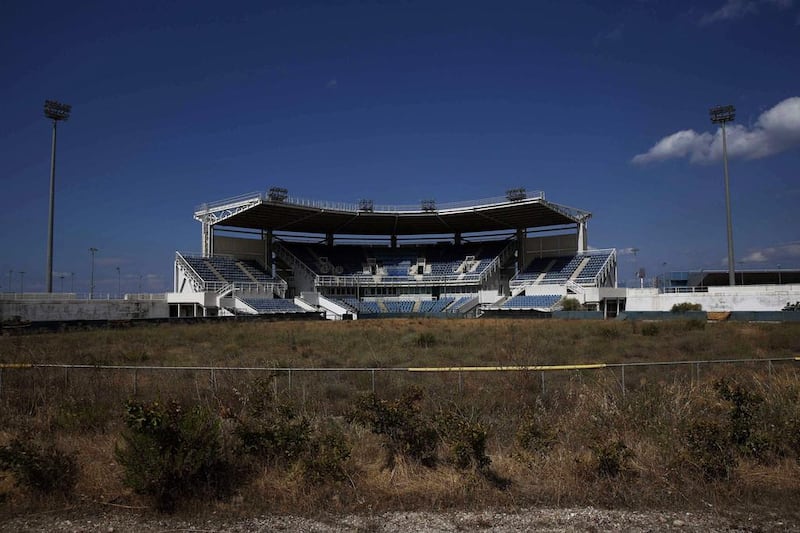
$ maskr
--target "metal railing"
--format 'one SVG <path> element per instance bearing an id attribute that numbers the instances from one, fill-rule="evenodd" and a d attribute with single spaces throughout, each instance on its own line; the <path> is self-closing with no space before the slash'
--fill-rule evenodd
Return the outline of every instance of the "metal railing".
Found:
<path id="1" fill-rule="evenodd" d="M 195 207 L 195 215 L 209 213 L 235 207 L 240 204 L 257 200 L 268 203 L 269 199 L 266 193 L 256 191 L 217 201 L 202 204 Z M 348 212 L 362 212 L 361 205 L 357 202 L 337 202 L 313 200 L 292 197 L 288 197 L 280 203 L 297 206 L 319 209 Z M 440 212 L 445 210 L 471 208 L 510 203 L 514 203 L 504 196 L 500 196 L 474 200 L 453 202 L 437 204 L 435 212 Z M 421 203 L 409 205 L 373 205 L 372 212 L 389 213 L 419 212 L 423 211 Z M 524 199 L 544 199 L 544 191 L 527 191 Z"/>
<path id="2" fill-rule="evenodd" d="M 36 369 L 63 372 L 63 383 L 69 383 L 69 372 L 81 371 L 104 372 L 130 372 L 132 388 L 135 395 L 139 390 L 141 373 L 161 372 L 208 373 L 210 388 L 216 391 L 218 384 L 218 376 L 224 373 L 247 375 L 259 374 L 273 378 L 277 393 L 277 379 L 284 378 L 290 391 L 294 377 L 305 374 L 360 374 L 370 377 L 372 392 L 376 390 L 376 377 L 380 375 L 401 374 L 418 379 L 425 374 L 458 374 L 459 392 L 463 387 L 465 375 L 497 373 L 541 374 L 542 392 L 545 391 L 545 374 L 613 370 L 619 369 L 619 375 L 615 374 L 620 393 L 624 396 L 627 390 L 626 373 L 634 369 L 671 367 L 688 369 L 690 381 L 700 382 L 701 367 L 732 365 L 765 365 L 771 377 L 776 363 L 789 364 L 800 362 L 800 357 L 772 357 L 767 358 L 717 359 L 673 361 L 651 361 L 616 363 L 593 363 L 546 365 L 468 366 L 429 367 L 285 367 L 241 366 L 232 367 L 218 366 L 181 366 L 78 364 L 40 363 L 0 363 L 0 394 L 6 393 L 6 373 Z"/>

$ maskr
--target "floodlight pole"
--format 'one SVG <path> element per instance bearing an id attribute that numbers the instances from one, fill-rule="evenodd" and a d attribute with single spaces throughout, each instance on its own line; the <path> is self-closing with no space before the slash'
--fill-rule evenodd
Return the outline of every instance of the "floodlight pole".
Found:
<path id="1" fill-rule="evenodd" d="M 729 286 L 735 286 L 734 250 L 733 239 L 729 179 L 727 153 L 726 132 L 726 123 L 734 120 L 735 116 L 735 107 L 731 105 L 725 106 L 717 106 L 710 109 L 710 116 L 712 123 L 721 124 L 723 145 L 723 155 L 724 175 L 726 204 L 727 226 L 728 263 L 729 275 Z"/>
<path id="2" fill-rule="evenodd" d="M 49 205 L 47 258 L 46 279 L 46 289 L 48 293 L 52 293 L 53 253 L 54 206 L 55 184 L 55 168 L 56 156 L 57 122 L 68 120 L 71 110 L 71 106 L 50 100 L 46 100 L 44 106 L 44 112 L 45 116 L 53 121 L 53 132 L 51 154 L 51 165 L 50 180 Z"/>
<path id="3" fill-rule="evenodd" d="M 94 287 L 94 265 L 95 253 L 99 250 L 94 247 L 89 247 L 89 251 L 91 255 L 91 265 L 90 286 L 89 299 L 93 299 Z"/>

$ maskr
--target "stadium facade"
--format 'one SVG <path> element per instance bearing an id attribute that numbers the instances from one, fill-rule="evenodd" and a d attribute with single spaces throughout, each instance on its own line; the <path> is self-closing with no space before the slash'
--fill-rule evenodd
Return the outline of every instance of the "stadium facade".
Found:
<path id="1" fill-rule="evenodd" d="M 285 189 L 273 188 L 265 193 L 253 193 L 197 207 L 194 216 L 201 224 L 202 252 L 198 254 L 176 253 L 172 314 L 210 316 L 265 313 L 320 312 L 331 320 L 396 315 L 478 316 L 484 313 L 547 313 L 561 308 L 566 298 L 575 298 L 584 308 L 615 316 L 622 300 L 617 284 L 617 262 L 615 249 L 596 250 L 588 247 L 589 212 L 548 201 L 543 192 L 515 188 L 502 197 L 440 206 L 431 199 L 414 206 L 380 206 L 367 199 L 351 204 L 310 201 L 290 197 Z"/>

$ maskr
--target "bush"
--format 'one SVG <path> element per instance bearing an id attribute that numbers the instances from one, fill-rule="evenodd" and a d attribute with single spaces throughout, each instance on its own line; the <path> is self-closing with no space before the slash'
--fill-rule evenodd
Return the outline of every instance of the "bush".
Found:
<path id="1" fill-rule="evenodd" d="M 731 442 L 741 453 L 760 459 L 764 459 L 769 445 L 767 439 L 755 429 L 755 422 L 763 401 L 761 396 L 746 389 L 740 384 L 726 379 L 715 381 L 714 388 L 721 398 L 731 403 L 731 408 L 729 412 L 729 437 Z"/>
<path id="2" fill-rule="evenodd" d="M 0 470 L 12 471 L 18 484 L 40 493 L 52 493 L 59 492 L 65 494 L 69 493 L 77 481 L 78 471 L 77 463 L 73 455 L 61 451 L 52 444 L 44 445 L 16 438 L 7 445 L 0 448 Z"/>
<path id="3" fill-rule="evenodd" d="M 718 422 L 709 420 L 698 420 L 691 424 L 684 433 L 683 439 L 690 463 L 702 473 L 707 481 L 730 479 L 738 463 L 729 439 L 729 432 L 727 428 Z"/>
<path id="4" fill-rule="evenodd" d="M 123 445 L 117 445 L 115 452 L 117 460 L 124 470 L 124 483 L 139 493 L 152 496 L 159 511 L 172 511 L 181 499 L 193 496 L 207 496 L 222 497 L 233 487 L 234 471 L 233 465 L 225 459 L 219 419 L 207 410 L 197 407 L 186 409 L 177 401 L 165 406 L 157 401 L 148 404 L 130 401 L 127 405 L 125 422 L 127 427 L 122 434 Z"/>
<path id="5" fill-rule="evenodd" d="M 694 303 L 686 302 L 681 302 L 683 303 L 674 304 L 671 309 L 671 313 L 682 313 L 690 311 L 702 311 L 702 305 Z"/>
<path id="6" fill-rule="evenodd" d="M 488 430 L 481 422 L 470 419 L 457 410 L 457 408 L 446 412 L 442 410 L 436 417 L 437 427 L 444 443 L 449 446 L 448 460 L 459 468 L 465 469 L 471 466 L 478 470 L 483 470 L 491 464 L 491 460 L 486 453 L 486 447 L 488 436 Z"/>
<path id="7" fill-rule="evenodd" d="M 432 423 L 421 414 L 419 405 L 422 398 L 421 388 L 411 387 L 395 400 L 381 400 L 373 392 L 358 399 L 355 407 L 348 417 L 350 421 L 366 425 L 373 433 L 384 437 L 383 445 L 387 452 L 386 467 L 392 468 L 398 455 L 410 458 L 432 468 L 436 463 L 437 432 Z"/>
<path id="8" fill-rule="evenodd" d="M 580 303 L 576 298 L 565 298 L 562 302 L 562 310 L 567 311 L 579 311 L 583 309 L 583 307 Z"/>
<path id="9" fill-rule="evenodd" d="M 628 448 L 622 440 L 617 440 L 600 443 L 591 447 L 594 461 L 594 470 L 597 476 L 608 479 L 615 478 L 624 473 L 632 472 L 630 462 L 634 455 L 632 451 Z"/>
<path id="10" fill-rule="evenodd" d="M 350 456 L 350 448 L 342 433 L 335 428 L 320 430 L 313 427 L 309 419 L 298 414 L 292 404 L 270 400 L 271 394 L 266 394 L 270 380 L 256 380 L 246 395 L 236 392 L 244 408 L 240 416 L 232 416 L 235 421 L 233 432 L 238 438 L 243 452 L 273 468 L 293 469 L 308 481 L 318 484 L 327 480 L 341 481 L 346 478 L 344 463 Z"/>
<path id="11" fill-rule="evenodd" d="M 304 479 L 310 482 L 319 484 L 329 480 L 342 481 L 348 477 L 343 465 L 350 458 L 350 448 L 344 436 L 340 431 L 329 430 L 315 433 L 309 440 L 305 452 L 300 458 L 298 463 L 300 471 Z"/>
<path id="12" fill-rule="evenodd" d="M 305 417 L 297 416 L 292 408 L 288 405 L 279 405 L 270 410 L 259 411 L 260 417 L 243 417 L 238 419 L 234 432 L 241 442 L 243 451 L 260 459 L 273 466 L 287 467 L 293 465 L 306 450 L 311 436 L 311 428 L 310 423 Z"/>
<path id="13" fill-rule="evenodd" d="M 526 413 L 520 423 L 515 436 L 515 440 L 518 447 L 525 452 L 534 454 L 543 457 L 556 441 L 553 431 L 549 428 L 537 417 L 531 413 Z"/>

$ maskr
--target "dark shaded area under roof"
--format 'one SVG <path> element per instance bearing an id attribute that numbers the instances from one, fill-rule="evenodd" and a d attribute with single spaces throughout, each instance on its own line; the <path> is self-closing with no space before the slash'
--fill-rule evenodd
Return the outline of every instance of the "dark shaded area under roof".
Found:
<path id="1" fill-rule="evenodd" d="M 302 233 L 366 235 L 407 235 L 473 233 L 553 226 L 574 225 L 580 216 L 589 217 L 589 213 L 581 212 L 571 215 L 569 209 L 549 202 L 536 200 L 429 212 L 391 212 L 339 211 L 279 202 L 265 201 L 218 222 L 219 226 Z"/>

